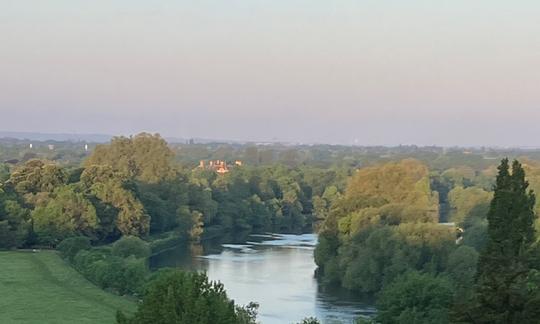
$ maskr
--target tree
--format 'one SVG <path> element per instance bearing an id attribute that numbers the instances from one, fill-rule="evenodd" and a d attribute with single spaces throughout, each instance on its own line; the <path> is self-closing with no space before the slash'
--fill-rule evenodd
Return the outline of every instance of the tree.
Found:
<path id="1" fill-rule="evenodd" d="M 494 194 L 487 217 L 488 222 L 486 246 L 480 254 L 476 276 L 473 299 L 469 307 L 462 307 L 457 310 L 457 319 L 465 322 L 482 323 L 536 323 L 537 319 L 531 318 L 530 314 L 538 307 L 538 290 L 534 291 L 527 289 L 528 281 L 532 271 L 531 266 L 533 258 L 532 250 L 535 234 L 533 223 L 536 217 L 534 210 L 535 204 L 535 196 L 533 192 L 529 192 L 524 170 L 518 161 L 513 161 L 511 173 L 508 160 L 504 159 L 499 167 Z"/>
<path id="2" fill-rule="evenodd" d="M 397 278 L 390 284 L 385 286 L 378 297 L 377 304 L 378 311 L 376 321 L 383 324 L 407 324 L 411 323 L 420 324 L 430 324 L 434 323 L 439 324 L 449 323 L 448 310 L 452 303 L 453 295 L 453 291 L 451 283 L 447 280 L 443 278 L 417 272 L 410 272 Z"/>
<path id="3" fill-rule="evenodd" d="M 0 199 L 0 248 L 10 248 L 19 247 L 23 245 L 29 233 L 30 228 L 29 219 L 29 211 L 21 206 L 17 201 L 11 200 L 7 200 L 3 201 Z M 0 187 L 0 198 L 3 194 Z"/>
<path id="4" fill-rule="evenodd" d="M 449 255 L 446 272 L 453 281 L 460 292 L 466 292 L 470 290 L 474 282 L 474 278 L 478 259 L 478 253 L 474 248 L 467 246 L 461 246 Z M 462 298 L 464 296 L 458 296 L 458 298 Z"/>
<path id="5" fill-rule="evenodd" d="M 467 218 L 484 218 L 487 212 L 490 201 L 492 197 L 492 194 L 480 188 L 476 187 L 462 188 L 464 187 L 456 187 L 451 190 L 448 196 L 451 209 L 451 221 L 461 225 L 464 221 L 468 221 Z"/>
<path id="6" fill-rule="evenodd" d="M 319 242 L 315 252 L 315 260 L 319 268 L 318 274 L 322 275 L 325 282 L 340 283 L 347 288 L 355 291 L 375 293 L 380 290 L 384 283 L 409 270 L 425 270 L 440 271 L 451 246 L 455 245 L 455 233 L 435 223 L 438 219 L 438 197 L 430 188 L 429 171 L 425 165 L 418 161 L 410 159 L 361 169 L 353 176 L 343 196 L 338 197 L 336 190 L 323 193 L 323 199 L 334 196 L 335 200 L 331 206 L 322 227 Z"/>
<path id="7" fill-rule="evenodd" d="M 51 192 L 58 186 L 64 184 L 67 179 L 65 172 L 60 167 L 49 162 L 38 160 L 30 160 L 23 166 L 12 173 L 9 182 L 14 185 L 17 191 L 22 194 L 28 193 L 47 192 Z"/>
<path id="8" fill-rule="evenodd" d="M 76 237 L 71 237 L 64 240 L 58 245 L 57 249 L 62 257 L 63 258 L 67 259 L 72 263 L 75 256 L 79 251 L 83 250 L 87 250 L 91 248 L 91 246 L 89 238 L 82 236 L 78 236 Z"/>
<path id="9" fill-rule="evenodd" d="M 174 173 L 171 164 L 171 160 L 174 155 L 165 141 L 157 134 L 142 133 L 132 137 L 114 137 L 109 145 L 98 145 L 90 157 L 85 162 L 85 166 L 100 165 L 107 165 L 112 167 L 115 171 L 120 172 L 132 178 L 149 183 L 156 183 L 169 177 Z"/>
<path id="10" fill-rule="evenodd" d="M 112 246 L 111 254 L 115 256 L 126 258 L 130 256 L 133 256 L 137 258 L 147 258 L 150 256 L 151 252 L 149 245 L 145 242 L 139 238 L 134 236 L 123 236 L 122 238 L 115 242 Z"/>
<path id="11" fill-rule="evenodd" d="M 205 273 L 187 272 L 176 270 L 165 270 L 157 273 L 146 289 L 143 301 L 135 315 L 130 319 L 120 312 L 116 315 L 118 323 L 123 324 L 209 324 L 217 323 L 228 324 L 245 324 L 254 323 L 253 312 L 246 312 L 245 309 L 236 307 L 233 300 L 229 300 L 222 284 L 217 282 L 210 282 Z"/>
<path id="12" fill-rule="evenodd" d="M 46 206 L 34 209 L 31 215 L 33 222 L 35 231 L 38 235 L 43 243 L 50 244 L 55 244 L 70 236 L 77 235 L 83 235 L 92 237 L 98 226 L 98 220 L 95 208 L 85 197 L 82 193 L 76 192 L 72 186 L 63 186 L 54 191 L 54 197 L 50 199 Z"/>
<path id="13" fill-rule="evenodd" d="M 94 166 L 87 167 L 81 175 L 81 183 L 86 193 L 95 196 L 102 202 L 112 205 L 117 211 L 115 222 L 117 229 L 124 235 L 144 236 L 148 233 L 150 225 L 150 216 L 145 212 L 143 204 L 136 198 L 132 191 L 125 189 L 126 177 L 121 173 L 116 172 L 109 166 L 92 165 Z"/>

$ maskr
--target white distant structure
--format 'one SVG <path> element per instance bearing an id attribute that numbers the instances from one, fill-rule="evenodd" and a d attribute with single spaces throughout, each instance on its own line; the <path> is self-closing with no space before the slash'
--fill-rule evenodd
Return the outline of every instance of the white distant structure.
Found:
<path id="1" fill-rule="evenodd" d="M 31 142 L 29 145 L 30 150 L 31 149 L 33 148 L 33 144 Z"/>
<path id="2" fill-rule="evenodd" d="M 50 144 L 48 146 L 49 151 L 50 150 L 54 150 L 54 145 Z"/>
<path id="3" fill-rule="evenodd" d="M 86 152 L 87 150 L 88 152 L 88 144 L 85 144 L 84 148 Z"/>

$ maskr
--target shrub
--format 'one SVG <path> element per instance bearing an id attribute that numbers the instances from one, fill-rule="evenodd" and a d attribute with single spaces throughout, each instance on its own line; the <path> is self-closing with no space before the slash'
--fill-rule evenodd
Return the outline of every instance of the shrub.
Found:
<path id="1" fill-rule="evenodd" d="M 61 257 L 68 260 L 72 262 L 77 253 L 82 250 L 87 250 L 91 248 L 91 246 L 89 238 L 82 236 L 76 237 L 71 237 L 64 240 L 58 245 L 57 249 L 60 253 Z"/>
<path id="2" fill-rule="evenodd" d="M 120 312 L 117 315 L 117 322 L 122 324 L 171 323 L 206 324 L 215 323 L 246 324 L 255 323 L 256 310 L 257 304 L 251 304 L 246 308 L 239 309 L 227 296 L 222 284 L 209 281 L 205 273 L 186 272 L 175 270 L 168 271 L 160 271 L 153 275 L 153 280 L 148 284 L 143 301 L 133 318 L 128 318 Z"/>
<path id="3" fill-rule="evenodd" d="M 137 237 L 133 236 L 124 236 L 113 244 L 112 251 L 112 255 L 126 258 L 130 256 L 134 256 L 136 258 L 147 258 L 151 255 L 151 251 L 149 245 L 144 241 Z"/>

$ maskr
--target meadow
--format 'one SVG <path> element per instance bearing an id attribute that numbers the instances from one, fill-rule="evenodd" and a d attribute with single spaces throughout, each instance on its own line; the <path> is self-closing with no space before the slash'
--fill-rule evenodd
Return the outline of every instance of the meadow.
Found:
<path id="1" fill-rule="evenodd" d="M 136 303 L 128 298 L 115 295 L 104 291 L 87 280 L 72 268 L 53 251 L 28 252 L 24 251 L 1 251 L 0 256 L 0 312 L 3 324 L 20 323 L 60 324 L 65 323 L 115 323 L 115 314 L 118 309 L 131 314 L 136 308 Z"/>

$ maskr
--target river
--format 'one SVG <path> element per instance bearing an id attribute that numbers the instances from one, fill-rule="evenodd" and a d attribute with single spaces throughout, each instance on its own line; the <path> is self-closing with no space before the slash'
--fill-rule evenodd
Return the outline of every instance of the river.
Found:
<path id="1" fill-rule="evenodd" d="M 151 268 L 176 267 L 187 270 L 206 271 L 209 279 L 219 281 L 224 284 L 228 294 L 237 304 L 246 304 L 252 301 L 260 304 L 258 320 L 263 324 L 281 324 L 298 323 L 303 317 L 314 316 L 324 323 L 353 323 L 356 317 L 374 315 L 375 309 L 368 303 L 364 302 L 359 298 L 338 290 L 324 291 L 314 277 L 315 266 L 313 253 L 318 237 L 314 234 L 292 235 L 266 234 L 264 235 L 251 235 L 245 243 L 237 244 L 199 245 L 168 250 L 151 258 Z"/>

